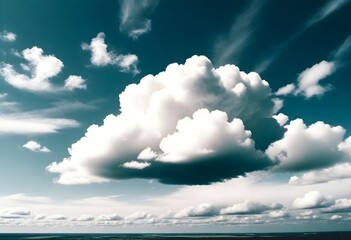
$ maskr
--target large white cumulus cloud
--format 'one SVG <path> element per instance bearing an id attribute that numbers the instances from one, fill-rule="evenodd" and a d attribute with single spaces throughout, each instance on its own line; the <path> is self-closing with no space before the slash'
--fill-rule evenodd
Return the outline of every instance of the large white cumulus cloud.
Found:
<path id="1" fill-rule="evenodd" d="M 283 129 L 272 116 L 276 109 L 269 84 L 256 73 L 246 74 L 233 65 L 226 65 L 215 69 L 210 60 L 203 56 L 193 56 L 183 64 L 172 63 L 164 71 L 155 76 L 147 75 L 137 84 L 130 84 L 120 95 L 120 114 L 107 116 L 101 126 L 93 125 L 88 128 L 86 134 L 69 149 L 70 156 L 61 162 L 54 162 L 47 168 L 50 172 L 59 173 L 58 182 L 64 184 L 75 184 L 107 181 L 109 179 L 142 178 L 157 179 L 164 183 L 189 184 L 205 184 L 230 178 L 267 167 L 272 164 L 259 149 L 258 145 L 263 146 L 282 137 Z M 126 168 L 128 162 L 140 166 L 142 162 L 143 168 Z M 269 134 L 262 134 L 262 123 L 269 129 Z"/>

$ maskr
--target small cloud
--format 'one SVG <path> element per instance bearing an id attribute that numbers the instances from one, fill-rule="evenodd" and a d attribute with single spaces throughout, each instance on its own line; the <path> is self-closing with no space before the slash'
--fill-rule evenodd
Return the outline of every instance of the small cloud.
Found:
<path id="1" fill-rule="evenodd" d="M 310 191 L 303 196 L 305 197 L 300 198 L 296 198 L 292 204 L 292 207 L 298 209 L 306 209 L 321 208 L 326 207 L 331 205 L 331 202 L 328 200 L 321 194 L 317 191 Z"/>
<path id="2" fill-rule="evenodd" d="M 144 219 L 148 219 L 153 217 L 153 215 L 144 211 L 140 212 L 137 212 L 127 216 L 127 217 L 124 218 L 126 219 L 130 219 L 137 220 Z"/>
<path id="3" fill-rule="evenodd" d="M 23 147 L 31 151 L 36 152 L 51 152 L 47 147 L 43 146 L 42 146 L 38 143 L 34 141 L 28 141 L 27 143 L 23 145 Z"/>
<path id="4" fill-rule="evenodd" d="M 342 216 L 338 215 L 332 215 L 330 218 L 330 220 L 339 220 L 343 218 Z"/>
<path id="5" fill-rule="evenodd" d="M 320 81 L 333 73 L 336 69 L 335 62 L 322 61 L 321 62 L 314 65 L 310 68 L 305 69 L 304 71 L 299 74 L 298 81 L 298 86 L 296 92 L 295 90 L 295 94 L 301 94 L 307 98 L 310 98 L 314 96 L 318 96 L 323 95 L 326 91 L 330 90 L 328 85 L 324 86 L 320 85 Z"/>
<path id="6" fill-rule="evenodd" d="M 65 81 L 65 82 L 64 86 L 71 91 L 73 91 L 75 89 L 87 89 L 86 81 L 80 76 L 72 75 L 70 75 Z"/>
<path id="7" fill-rule="evenodd" d="M 280 113 L 278 115 L 274 115 L 273 118 L 277 120 L 277 121 L 280 126 L 284 126 L 287 122 L 289 120 L 288 116 L 284 115 L 286 114 Z"/>
<path id="8" fill-rule="evenodd" d="M 275 210 L 283 208 L 283 205 L 279 204 L 280 203 L 271 204 L 270 206 L 255 202 L 249 201 L 244 201 L 246 202 L 235 204 L 230 207 L 224 208 L 220 210 L 220 214 L 226 215 L 241 214 L 259 214 L 266 211 L 271 210 Z"/>
<path id="9" fill-rule="evenodd" d="M 280 211 L 273 211 L 269 212 L 268 216 L 271 218 L 284 218 L 292 216 L 287 212 L 283 210 L 278 210 Z"/>
<path id="10" fill-rule="evenodd" d="M 67 217 L 64 216 L 60 214 L 56 215 L 52 215 L 47 218 L 47 219 L 56 221 L 60 221 L 67 220 Z"/>
<path id="11" fill-rule="evenodd" d="M 291 83 L 293 84 L 287 84 L 287 85 L 280 88 L 275 92 L 275 95 L 279 96 L 283 96 L 288 95 L 294 93 L 296 89 L 295 84 Z"/>
<path id="12" fill-rule="evenodd" d="M 105 34 L 101 31 L 96 37 L 92 39 L 90 45 L 83 43 L 81 46 L 83 50 L 87 50 L 91 52 L 91 58 L 90 60 L 93 65 L 100 67 L 110 65 L 114 65 L 119 68 L 121 72 L 130 72 L 135 75 L 141 71 L 137 68 L 138 58 L 136 55 L 132 54 L 123 55 L 121 54 L 117 54 L 111 51 L 107 51 L 107 45 L 105 42 Z"/>
<path id="13" fill-rule="evenodd" d="M 143 169 L 150 166 L 152 164 L 144 162 L 133 161 L 129 161 L 131 162 L 127 162 L 121 165 L 122 167 L 132 169 Z"/>
<path id="14" fill-rule="evenodd" d="M 13 219 L 22 218 L 27 217 L 31 215 L 31 211 L 28 210 L 24 208 L 8 208 L 0 211 L 0 218 Z"/>
<path id="15" fill-rule="evenodd" d="M 93 221 L 94 219 L 94 217 L 90 215 L 83 215 L 79 216 L 77 219 L 76 217 L 76 221 L 80 221 L 85 222 Z"/>
<path id="16" fill-rule="evenodd" d="M 14 42 L 16 39 L 17 35 L 15 33 L 6 31 L 2 31 L 1 33 L 0 31 L 0 39 L 1 41 L 10 42 Z"/>
<path id="17" fill-rule="evenodd" d="M 203 203 L 196 207 L 188 207 L 181 210 L 174 215 L 175 218 L 194 217 L 206 217 L 218 215 L 218 209 L 208 203 Z"/>
<path id="18" fill-rule="evenodd" d="M 130 37 L 135 40 L 152 30 L 152 22 L 149 18 L 158 4 L 159 0 L 121 0 L 120 19 L 120 27 L 119 25 L 120 32 L 124 33 Z"/>
<path id="19" fill-rule="evenodd" d="M 123 217 L 119 216 L 121 215 L 115 214 L 112 214 L 108 215 L 101 215 L 96 219 L 99 221 L 116 221 L 123 220 Z"/>

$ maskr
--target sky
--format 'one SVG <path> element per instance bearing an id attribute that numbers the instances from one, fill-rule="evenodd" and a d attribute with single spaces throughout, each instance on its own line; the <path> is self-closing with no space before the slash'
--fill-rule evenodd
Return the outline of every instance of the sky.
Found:
<path id="1" fill-rule="evenodd" d="M 2 0 L 0 4 L 0 232 L 218 232 L 349 231 L 351 216 L 351 117 L 349 109 L 351 82 L 351 0 L 311 0 L 307 1 L 271 0 L 154 0 L 78 0 L 74 1 L 44 0 Z"/>

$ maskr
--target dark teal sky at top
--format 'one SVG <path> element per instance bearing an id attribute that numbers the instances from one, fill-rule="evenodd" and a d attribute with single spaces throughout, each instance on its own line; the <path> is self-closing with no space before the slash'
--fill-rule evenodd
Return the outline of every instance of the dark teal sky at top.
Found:
<path id="1" fill-rule="evenodd" d="M 68 113 L 61 117 L 73 118 L 82 123 L 81 128 L 61 130 L 59 134 L 39 136 L 0 136 L 0 161 L 2 166 L 0 170 L 0 195 L 21 192 L 61 194 L 88 195 L 91 188 L 87 186 L 72 186 L 68 187 L 52 184 L 53 175 L 46 172 L 45 167 L 53 161 L 60 161 L 68 155 L 67 148 L 83 136 L 87 127 L 92 124 L 101 124 L 105 116 L 110 113 L 117 114 L 119 110 L 118 96 L 128 84 L 138 82 L 145 74 L 156 74 L 164 70 L 167 65 L 174 62 L 182 63 L 194 54 L 205 55 L 210 58 L 215 66 L 220 66 L 214 61 L 216 54 L 214 46 L 219 37 L 227 36 L 234 21 L 250 5 L 252 1 L 226 0 L 214 1 L 192 0 L 161 0 L 151 17 L 152 21 L 152 31 L 136 40 L 132 40 L 119 32 L 119 2 L 110 0 L 105 1 L 91 0 L 86 1 L 40 0 L 18 0 L 0 1 L 0 31 L 7 30 L 17 34 L 17 39 L 14 43 L 0 42 L 0 62 L 10 63 L 18 67 L 22 60 L 10 54 L 11 49 L 21 50 L 35 46 L 42 48 L 45 54 L 54 55 L 64 63 L 64 67 L 60 74 L 52 79 L 55 84 L 62 85 L 64 80 L 70 75 L 80 75 L 89 82 L 87 91 L 78 90 L 72 93 L 49 94 L 32 94 L 13 88 L 0 78 L 0 93 L 8 92 L 10 100 L 19 102 L 24 110 L 49 108 L 55 101 L 79 101 L 96 107 L 94 109 Z M 295 82 L 300 72 L 323 60 L 331 60 L 331 54 L 347 37 L 351 32 L 351 2 L 299 35 L 261 75 L 270 84 L 273 91 L 289 83 Z M 267 0 L 256 20 L 252 35 L 246 48 L 237 56 L 232 56 L 227 63 L 235 64 L 242 70 L 246 72 L 252 71 L 257 64 L 274 54 L 276 47 L 282 44 L 302 28 L 306 22 L 326 1 L 319 0 L 299 1 Z M 347 137 L 351 132 L 351 117 L 349 111 L 351 83 L 351 74 L 350 62 L 329 77 L 322 81 L 322 84 L 331 84 L 333 89 L 320 98 L 287 97 L 282 111 L 292 119 L 300 117 L 308 124 L 320 120 L 333 125 L 341 125 L 347 129 Z M 99 68 L 90 65 L 90 53 L 81 49 L 81 44 L 90 42 L 100 32 L 104 32 L 109 49 L 122 54 L 132 53 L 138 55 L 141 74 L 134 76 L 119 72 L 117 68 L 110 66 Z M 152 187 L 145 181 L 131 181 L 94 186 L 95 193 L 113 194 L 116 187 L 121 193 L 133 194 L 128 188 L 129 184 L 141 188 L 138 193 L 152 191 Z M 34 155 L 19 147 L 33 138 L 48 145 L 53 153 L 49 155 Z M 159 185 L 154 194 L 161 194 L 176 187 Z M 6 179 L 17 174 L 19 179 L 5 184 Z"/>

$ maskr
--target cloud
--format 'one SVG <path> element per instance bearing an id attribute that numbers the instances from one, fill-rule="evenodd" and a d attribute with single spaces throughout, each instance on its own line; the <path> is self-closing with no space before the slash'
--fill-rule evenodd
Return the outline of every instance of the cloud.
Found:
<path id="1" fill-rule="evenodd" d="M 288 95 L 294 93 L 296 89 L 295 84 L 291 83 L 293 84 L 287 84 L 287 85 L 280 88 L 275 92 L 275 95 L 279 96 L 283 96 Z"/>
<path id="2" fill-rule="evenodd" d="M 220 214 L 226 215 L 241 214 L 259 214 L 266 211 L 271 210 L 275 210 L 283 208 L 282 204 L 277 203 L 269 205 L 271 206 L 265 205 L 257 202 L 247 201 L 249 200 L 245 201 L 246 202 L 235 204 L 230 207 L 224 208 L 220 210 Z"/>
<path id="3" fill-rule="evenodd" d="M 350 1 L 348 0 L 330 0 L 324 4 L 306 23 L 304 27 L 304 29 L 307 29 L 313 26 L 317 23 L 323 20 L 330 15 L 341 8 L 342 7 L 347 3 Z"/>
<path id="4" fill-rule="evenodd" d="M 339 199 L 335 200 L 335 203 L 331 206 L 322 210 L 322 212 L 329 213 L 338 213 L 347 212 L 351 212 L 351 199 L 342 198 L 344 199 Z"/>
<path id="5" fill-rule="evenodd" d="M 36 92 L 54 92 L 57 88 L 50 82 L 50 78 L 54 77 L 60 72 L 64 65 L 59 59 L 52 55 L 43 55 L 43 50 L 35 46 L 30 49 L 26 49 L 22 51 L 22 57 L 29 63 L 25 65 L 25 70 L 30 71 L 30 75 L 25 74 L 21 74 L 16 71 L 12 65 L 4 63 L 0 63 L 0 74 L 6 82 L 16 88 L 27 91 Z"/>
<path id="6" fill-rule="evenodd" d="M 329 0 L 314 13 L 305 23 L 301 28 L 289 37 L 285 42 L 274 49 L 273 53 L 270 52 L 270 56 L 266 58 L 255 67 L 254 71 L 261 73 L 265 71 L 270 65 L 274 63 L 285 50 L 303 33 L 331 15 L 342 7 L 351 0 Z"/>
<path id="7" fill-rule="evenodd" d="M 349 178 L 351 178 L 351 167 L 350 163 L 345 163 L 341 164 L 338 164 L 329 168 L 324 169 L 320 170 L 312 171 L 305 173 L 300 177 L 296 176 L 292 176 L 289 181 L 289 184 L 294 185 L 309 185 L 323 183 L 331 181 Z"/>
<path id="8" fill-rule="evenodd" d="M 150 166 L 152 164 L 148 163 L 134 161 L 130 161 L 130 162 L 123 163 L 121 166 L 125 168 L 134 169 L 138 169 L 140 170 Z"/>
<path id="9" fill-rule="evenodd" d="M 120 95 L 120 115 L 107 115 L 102 126 L 93 125 L 88 128 L 86 134 L 69 149 L 70 156 L 59 163 L 55 162 L 48 166 L 48 171 L 60 174 L 58 182 L 64 184 L 90 183 L 118 179 L 137 178 L 156 179 L 163 183 L 178 184 L 205 184 L 243 175 L 249 172 L 269 167 L 271 163 L 260 150 L 255 149 L 255 143 L 261 146 L 281 138 L 284 131 L 272 116 L 275 112 L 275 103 L 271 98 L 271 90 L 268 83 L 255 73 L 246 74 L 233 65 L 228 65 L 215 69 L 210 60 L 203 56 L 192 56 L 184 65 L 175 63 L 169 65 L 166 70 L 155 76 L 148 75 L 141 79 L 140 84 L 130 84 Z M 133 161 L 142 162 L 147 160 L 150 165 L 142 169 L 124 168 L 123 164 Z M 154 159 L 139 157 L 148 149 L 158 155 Z M 216 138 L 223 138 L 227 141 L 216 141 Z M 263 123 L 269 131 L 262 130 Z M 182 139 L 176 145 L 176 139 Z M 186 174 L 193 171 L 198 174 Z"/>
<path id="10" fill-rule="evenodd" d="M 320 81 L 326 78 L 335 72 L 337 68 L 336 63 L 332 61 L 329 62 L 324 60 L 316 64 L 309 68 L 307 68 L 299 74 L 297 81 L 297 86 L 293 83 L 289 84 L 278 89 L 275 95 L 280 96 L 285 96 L 291 94 L 298 95 L 302 95 L 306 98 L 310 98 L 316 96 L 322 96 L 326 91 L 330 90 L 330 85 L 326 85 L 324 86 L 320 84 Z"/>
<path id="11" fill-rule="evenodd" d="M 117 214 L 111 214 L 109 215 L 101 215 L 96 219 L 99 221 L 118 221 L 123 219 L 123 217 L 122 217 Z"/>
<path id="12" fill-rule="evenodd" d="M 43 109 L 37 109 L 29 111 L 24 111 L 18 103 L 6 109 L 0 108 L 0 134 L 12 134 L 31 135 L 46 134 L 57 133 L 59 130 L 67 128 L 72 128 L 80 126 L 80 123 L 75 120 L 71 119 L 58 117 L 63 115 L 66 113 L 76 111 L 91 110 L 95 108 L 95 106 L 90 104 L 84 104 L 77 101 L 59 101 L 52 103 L 51 107 Z M 0 101 L 0 105 L 1 107 L 1 99 Z"/>
<path id="13" fill-rule="evenodd" d="M 64 88 L 65 87 L 71 91 L 73 91 L 75 89 L 87 89 L 86 81 L 81 77 L 81 76 L 71 75 L 65 80 Z"/>
<path id="14" fill-rule="evenodd" d="M 121 0 L 120 19 L 120 23 L 119 30 L 130 37 L 135 40 L 152 30 L 152 23 L 149 18 L 158 4 L 159 0 L 140 0 L 142 1 L 134 0 Z"/>
<path id="15" fill-rule="evenodd" d="M 283 210 L 278 210 L 280 211 L 273 211 L 269 212 L 268 216 L 271 218 L 284 218 L 292 216 L 290 215 L 291 214 Z"/>
<path id="16" fill-rule="evenodd" d="M 51 152 L 47 147 L 43 146 L 38 143 L 34 141 L 28 141 L 27 143 L 22 146 L 23 147 L 31 151 L 36 152 Z"/>
<path id="17" fill-rule="evenodd" d="M 22 218 L 27 217 L 31 215 L 31 211 L 28 210 L 23 208 L 7 208 L 9 209 L 4 209 L 0 211 L 0 218 L 13 219 Z"/>
<path id="18" fill-rule="evenodd" d="M 347 58 L 350 53 L 351 47 L 351 35 L 349 35 L 344 41 L 336 50 L 333 57 L 337 62 L 339 64 L 343 65 L 343 63 L 342 62 Z"/>
<path id="19" fill-rule="evenodd" d="M 30 117 L 11 115 L 5 116 L 0 116 L 0 134 L 11 134 L 30 135 L 47 134 L 56 133 L 61 129 L 78 127 L 80 124 L 76 121 L 71 119 L 59 118 L 50 118 Z"/>
<path id="20" fill-rule="evenodd" d="M 255 31 L 255 26 L 257 22 L 259 14 L 263 6 L 262 1 L 251 1 L 251 4 L 237 17 L 232 25 L 228 34 L 218 38 L 214 45 L 215 59 L 215 63 L 220 65 L 228 63 L 228 61 L 234 59 L 238 61 L 241 55 L 246 49 L 251 42 L 251 39 Z"/>
<path id="21" fill-rule="evenodd" d="M 94 217 L 90 215 L 85 215 L 87 214 L 83 215 L 82 215 L 75 219 L 77 221 L 87 222 L 95 220 L 94 219 Z"/>
<path id="22" fill-rule="evenodd" d="M 280 126 L 284 126 L 287 122 L 289 120 L 288 116 L 284 115 L 286 114 L 280 113 L 278 115 L 274 115 L 273 118 L 277 120 L 277 121 Z"/>
<path id="23" fill-rule="evenodd" d="M 58 214 L 56 215 L 52 215 L 47 218 L 47 219 L 56 221 L 60 221 L 67 220 L 67 217 L 63 216 L 65 215 Z"/>
<path id="24" fill-rule="evenodd" d="M 141 71 L 137 68 L 138 58 L 136 55 L 132 54 L 123 55 L 121 54 L 117 54 L 111 51 L 107 51 L 107 45 L 105 42 L 105 34 L 101 31 L 96 37 L 92 39 L 90 45 L 83 43 L 81 47 L 83 50 L 87 50 L 91 52 L 91 58 L 90 60 L 93 65 L 100 67 L 109 65 L 113 65 L 119 68 L 121 72 L 130 72 L 136 75 Z"/>
<path id="25" fill-rule="evenodd" d="M 279 171 L 299 171 L 308 170 L 330 166 L 342 160 L 342 152 L 338 150 L 338 146 L 342 141 L 346 130 L 340 126 L 333 127 L 320 121 L 308 126 L 305 125 L 302 119 L 297 119 L 292 121 L 284 127 L 288 130 L 285 133 L 283 138 L 271 144 L 265 152 L 269 158 L 278 163 L 278 165 L 274 168 Z"/>
<path id="26" fill-rule="evenodd" d="M 321 61 L 320 63 L 314 65 L 310 68 L 305 69 L 304 71 L 299 74 L 298 81 L 298 86 L 297 90 L 294 94 L 301 94 L 308 98 L 315 96 L 319 96 L 324 94 L 329 88 L 327 84 L 327 86 L 323 86 L 319 84 L 320 81 L 325 78 L 332 74 L 336 69 L 335 64 L 334 62 Z"/>
<path id="27" fill-rule="evenodd" d="M 137 220 L 144 219 L 148 219 L 153 217 L 153 215 L 144 211 L 140 212 L 136 212 L 130 215 L 129 215 L 126 217 L 124 218 L 127 219 Z"/>
<path id="28" fill-rule="evenodd" d="M 181 210 L 174 215 L 175 218 L 195 217 L 206 217 L 218 215 L 219 212 L 217 208 L 208 203 L 204 203 L 202 204 L 201 204 L 196 207 L 188 207 Z"/>
<path id="29" fill-rule="evenodd" d="M 330 200 L 327 200 L 322 194 L 317 191 L 310 191 L 303 196 L 305 197 L 300 198 L 296 198 L 292 204 L 292 207 L 298 209 L 309 209 L 326 207 L 331 205 L 331 204 Z"/>
<path id="30" fill-rule="evenodd" d="M 16 39 L 17 35 L 15 33 L 6 31 L 5 30 L 1 32 L 0 33 L 0 39 L 1 41 L 10 42 L 14 42 Z"/>

